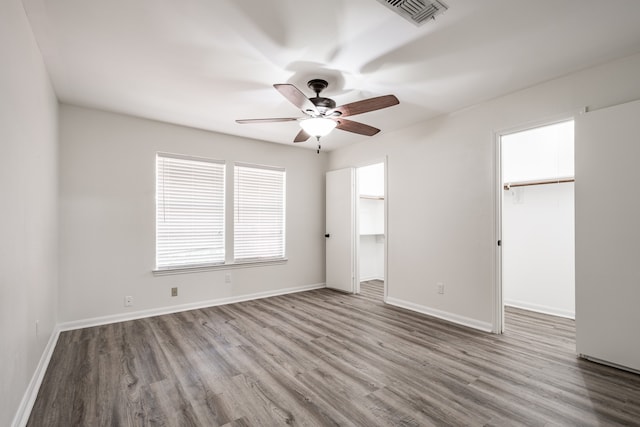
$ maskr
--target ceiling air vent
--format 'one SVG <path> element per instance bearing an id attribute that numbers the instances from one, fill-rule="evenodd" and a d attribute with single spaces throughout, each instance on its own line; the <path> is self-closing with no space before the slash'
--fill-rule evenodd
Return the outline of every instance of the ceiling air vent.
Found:
<path id="1" fill-rule="evenodd" d="M 443 2 L 439 0 L 376 0 L 380 3 L 384 4 L 390 9 L 394 11 L 399 15 L 418 26 L 422 25 L 431 18 L 434 19 L 436 15 L 440 14 L 447 10 L 448 6 Z"/>

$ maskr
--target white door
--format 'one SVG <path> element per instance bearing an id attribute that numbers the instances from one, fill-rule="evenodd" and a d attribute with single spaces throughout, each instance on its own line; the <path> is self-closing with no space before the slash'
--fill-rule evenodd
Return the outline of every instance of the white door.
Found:
<path id="1" fill-rule="evenodd" d="M 575 198 L 576 282 L 576 352 L 585 357 L 640 371 L 640 344 L 638 329 L 640 322 L 640 233 L 640 199 L 638 189 L 640 178 L 638 163 L 640 156 L 640 100 L 579 115 L 576 119 L 575 167 L 576 171 Z"/>
<path id="2" fill-rule="evenodd" d="M 326 286 L 344 292 L 353 293 L 355 280 L 355 171 L 352 167 L 326 173 L 326 271 Z"/>

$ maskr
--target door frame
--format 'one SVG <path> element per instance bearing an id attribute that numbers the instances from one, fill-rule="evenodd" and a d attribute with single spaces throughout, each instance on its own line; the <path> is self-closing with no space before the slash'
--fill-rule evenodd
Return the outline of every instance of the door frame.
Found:
<path id="1" fill-rule="evenodd" d="M 571 111 L 524 123 L 520 125 L 493 131 L 494 151 L 494 186 L 493 197 L 494 201 L 493 248 L 493 261 L 494 265 L 493 274 L 493 280 L 494 284 L 492 293 L 493 305 L 492 324 L 493 322 L 492 333 L 501 334 L 504 332 L 504 301 L 503 282 L 502 235 L 503 190 L 502 173 L 502 137 L 511 134 L 568 121 L 575 120 L 578 115 L 586 112 L 586 108 L 580 109 Z"/>
<path id="2" fill-rule="evenodd" d="M 388 228 L 388 201 L 389 197 L 388 174 L 388 156 L 386 155 L 381 159 L 374 159 L 359 163 L 352 167 L 356 170 L 355 177 L 356 182 L 355 189 L 356 206 L 355 211 L 356 222 L 354 231 L 355 247 L 355 274 L 356 278 L 355 283 L 355 293 L 360 293 L 360 252 L 359 223 L 360 214 L 359 191 L 359 183 L 357 170 L 360 168 L 383 163 L 384 193 L 383 207 L 384 217 L 384 255 L 383 294 L 383 300 L 386 304 L 388 295 L 388 246 L 389 237 Z"/>

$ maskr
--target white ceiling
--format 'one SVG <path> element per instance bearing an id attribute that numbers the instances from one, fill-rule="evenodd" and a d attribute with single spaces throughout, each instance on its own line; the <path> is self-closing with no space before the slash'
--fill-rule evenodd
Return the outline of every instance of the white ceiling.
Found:
<path id="1" fill-rule="evenodd" d="M 389 132 L 608 60 L 640 52 L 640 0 L 445 0 L 450 10 L 418 28 L 374 0 L 22 0 L 56 92 L 62 102 L 98 108 L 188 126 L 290 145 L 299 128 L 296 122 L 242 125 L 234 122 L 235 118 L 298 117 L 302 114 L 273 88 L 272 83 L 292 83 L 311 97 L 305 83 L 312 78 L 325 78 L 331 85 L 322 95 L 333 98 L 339 105 L 374 96 L 396 94 L 401 105 L 351 118 Z M 322 140 L 325 151 L 369 138 L 336 130 Z M 301 145 L 316 148 L 311 140 Z"/>

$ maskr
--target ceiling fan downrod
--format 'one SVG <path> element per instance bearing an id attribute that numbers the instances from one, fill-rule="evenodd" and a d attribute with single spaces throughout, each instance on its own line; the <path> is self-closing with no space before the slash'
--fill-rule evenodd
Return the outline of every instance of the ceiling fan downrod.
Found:
<path id="1" fill-rule="evenodd" d="M 334 100 L 325 97 L 321 97 L 320 94 L 323 90 L 327 88 L 329 84 L 326 80 L 320 79 L 313 79 L 308 81 L 307 85 L 311 90 L 315 92 L 315 97 L 309 99 L 315 106 L 319 114 L 316 116 L 320 117 L 324 117 L 326 112 L 335 108 L 336 104 Z"/>

